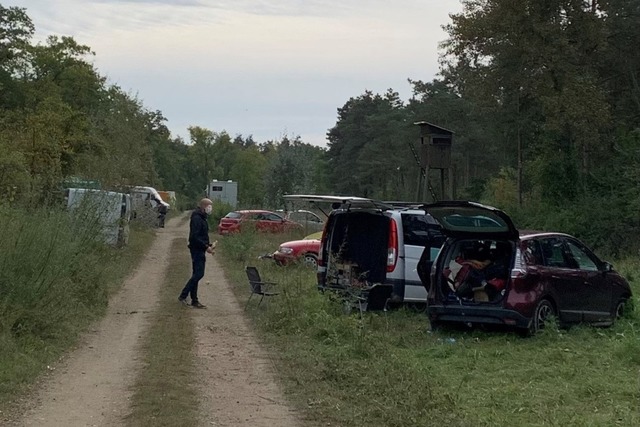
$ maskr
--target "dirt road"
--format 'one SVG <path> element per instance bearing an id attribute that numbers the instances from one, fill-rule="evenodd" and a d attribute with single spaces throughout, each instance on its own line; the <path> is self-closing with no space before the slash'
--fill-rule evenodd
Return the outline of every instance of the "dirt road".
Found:
<path id="1" fill-rule="evenodd" d="M 167 227 L 159 231 L 151 248 L 136 271 L 127 279 L 121 290 L 112 300 L 105 318 L 91 328 L 78 347 L 53 368 L 51 375 L 43 380 L 38 392 L 25 404 L 22 416 L 12 423 L 18 426 L 124 426 L 137 371 L 144 362 L 140 347 L 150 319 L 158 305 L 158 292 L 163 280 L 172 242 L 176 239 L 186 239 L 189 224 L 176 218 L 167 223 Z M 184 315 L 192 316 L 196 327 L 196 347 L 192 351 L 199 369 L 197 384 L 199 392 L 201 426 L 297 426 L 298 422 L 295 414 L 287 405 L 273 376 L 269 356 L 259 345 L 224 277 L 216 259 L 209 258 L 206 275 L 201 284 L 201 299 L 211 304 L 207 310 L 185 308 Z M 182 284 L 176 284 L 177 295 Z"/>

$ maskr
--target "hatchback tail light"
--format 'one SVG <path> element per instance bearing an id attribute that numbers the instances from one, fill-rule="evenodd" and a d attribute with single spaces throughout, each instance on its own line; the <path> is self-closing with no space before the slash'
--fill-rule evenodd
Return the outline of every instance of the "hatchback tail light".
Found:
<path id="1" fill-rule="evenodd" d="M 511 271 L 511 277 L 512 279 L 524 277 L 527 273 L 520 248 L 517 248 L 516 251 L 513 269 Z"/>
<path id="2" fill-rule="evenodd" d="M 398 254 L 398 244 L 397 225 L 394 219 L 390 219 L 389 226 L 388 248 L 387 259 L 387 265 L 386 272 L 393 272 L 396 266 Z"/>

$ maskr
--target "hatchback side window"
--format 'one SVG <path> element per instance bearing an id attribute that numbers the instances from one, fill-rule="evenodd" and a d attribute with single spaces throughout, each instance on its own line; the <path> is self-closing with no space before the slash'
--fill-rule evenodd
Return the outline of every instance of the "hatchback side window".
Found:
<path id="1" fill-rule="evenodd" d="M 598 271 L 598 266 L 595 260 L 579 246 L 574 242 L 568 240 L 567 244 L 572 255 L 577 264 L 579 269 L 583 270 L 594 271 Z"/>
<path id="2" fill-rule="evenodd" d="M 274 214 L 266 213 L 268 214 L 264 214 L 264 219 L 268 221 L 278 222 L 282 222 L 282 218 L 279 216 L 275 214 Z"/>
<path id="3" fill-rule="evenodd" d="M 530 239 L 532 240 L 525 240 L 523 243 L 523 255 L 528 265 L 544 265 L 543 261 L 544 259 L 541 252 L 540 243 L 536 240 Z"/>
<path id="4" fill-rule="evenodd" d="M 577 268 L 574 261 L 566 254 L 563 240 L 556 237 L 540 239 L 540 244 L 544 265 L 549 267 L 568 268 Z"/>

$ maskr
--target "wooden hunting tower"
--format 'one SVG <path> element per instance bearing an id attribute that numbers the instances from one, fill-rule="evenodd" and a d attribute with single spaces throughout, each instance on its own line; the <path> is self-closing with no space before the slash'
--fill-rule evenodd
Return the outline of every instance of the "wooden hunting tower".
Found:
<path id="1" fill-rule="evenodd" d="M 422 199 L 426 194 L 426 190 L 431 188 L 429 180 L 429 171 L 432 169 L 440 170 L 440 199 L 448 198 L 453 199 L 453 194 L 451 160 L 451 150 L 454 132 L 424 121 L 414 123 L 420 127 L 420 149 L 419 147 L 421 173 L 418 188 L 418 200 Z M 448 194 L 445 193 L 445 176 L 448 176 L 449 186 Z M 436 197 L 432 190 L 432 198 Z"/>

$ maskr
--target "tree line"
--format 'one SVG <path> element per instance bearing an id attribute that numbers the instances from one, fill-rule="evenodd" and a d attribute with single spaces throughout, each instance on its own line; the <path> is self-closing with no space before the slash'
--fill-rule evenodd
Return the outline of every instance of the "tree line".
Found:
<path id="1" fill-rule="evenodd" d="M 25 9 L 0 5 L 0 193 L 5 200 L 24 201 L 48 201 L 60 191 L 65 179 L 71 177 L 99 181 L 104 189 L 117 189 L 132 185 L 150 185 L 158 188 L 177 191 L 190 202 L 202 196 L 209 181 L 214 179 L 239 181 L 242 206 L 253 207 L 264 205 L 275 206 L 282 194 L 310 189 L 322 191 L 320 174 L 323 149 L 303 142 L 299 136 L 284 136 L 280 140 L 258 143 L 250 136 L 231 136 L 225 131 L 217 132 L 197 126 L 189 127 L 189 140 L 171 136 L 161 111 L 148 109 L 136 96 L 111 83 L 89 62 L 94 54 L 90 48 L 67 36 L 51 36 L 43 43 L 32 43 L 35 28 Z"/>
<path id="2" fill-rule="evenodd" d="M 49 37 L 45 43 L 33 44 L 34 26 L 24 9 L 0 6 L 0 189 L 18 199 L 47 198 L 67 176 L 99 180 L 105 188 L 145 184 L 179 192 L 191 201 L 200 196 L 210 179 L 239 181 L 239 199 L 242 207 L 282 207 L 282 194 L 297 192 L 347 194 L 391 200 L 416 200 L 420 171 L 412 150 L 418 146 L 419 129 L 413 123 L 424 120 L 455 131 L 452 158 L 454 198 L 488 202 L 508 211 L 521 227 L 568 231 L 613 254 L 638 245 L 626 236 L 639 231 L 640 95 L 640 3 L 633 0 L 463 0 L 463 9 L 445 27 L 448 37 L 441 45 L 440 73 L 433 81 L 411 80 L 412 96 L 405 101 L 392 89 L 380 94 L 367 91 L 348 100 L 337 111 L 337 122 L 327 131 L 327 148 L 312 146 L 296 136 L 284 136 L 280 140 L 259 142 L 251 137 L 191 126 L 187 140 L 172 136 L 160 111 L 147 109 L 139 99 L 107 81 L 89 61 L 94 52 L 69 37 Z M 437 191 L 423 196 L 426 202 L 441 196 Z"/>

